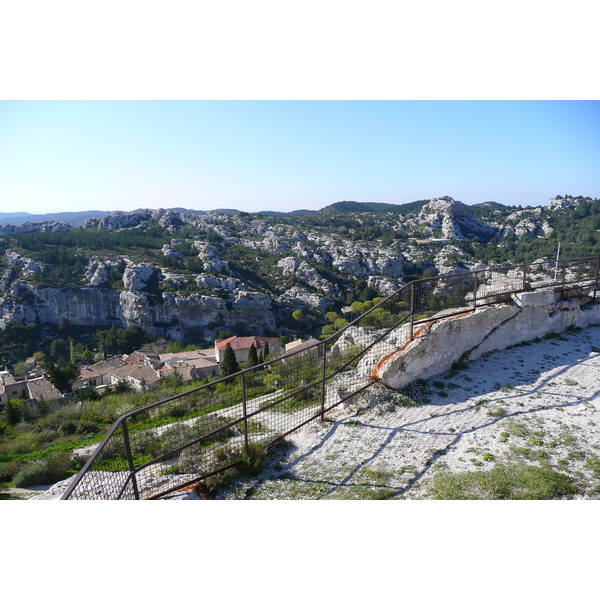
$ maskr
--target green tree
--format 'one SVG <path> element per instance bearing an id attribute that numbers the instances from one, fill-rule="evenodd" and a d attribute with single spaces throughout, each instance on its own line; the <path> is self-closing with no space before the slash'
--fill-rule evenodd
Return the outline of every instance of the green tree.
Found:
<path id="1" fill-rule="evenodd" d="M 60 334 L 67 337 L 71 334 L 72 330 L 72 323 L 70 319 L 66 316 L 62 316 L 59 321 L 58 329 Z"/>
<path id="2" fill-rule="evenodd" d="M 256 348 L 254 344 L 252 344 L 249 351 L 248 358 L 248 366 L 251 367 L 258 365 L 258 356 Z"/>
<path id="3" fill-rule="evenodd" d="M 21 409 L 18 404 L 15 400 L 9 399 L 6 403 L 4 408 L 3 415 L 4 420 L 11 425 L 15 425 L 19 423 L 22 419 L 22 413 Z"/>
<path id="4" fill-rule="evenodd" d="M 178 341 L 176 341 L 166 346 L 165 351 L 167 353 L 179 353 L 184 351 L 185 350 L 183 345 Z"/>
<path id="5" fill-rule="evenodd" d="M 234 351 L 228 342 L 225 347 L 221 369 L 221 373 L 223 377 L 233 374 L 241 370 Z"/>
<path id="6" fill-rule="evenodd" d="M 62 359 L 66 361 L 69 357 L 70 351 L 69 344 L 66 340 L 59 338 L 53 340 L 50 344 L 50 354 L 54 362 Z"/>
<path id="7" fill-rule="evenodd" d="M 268 343 L 265 342 L 265 345 L 263 351 L 263 362 L 267 361 L 270 354 L 270 351 Z"/>
<path id="8" fill-rule="evenodd" d="M 36 365 L 42 365 L 45 363 L 46 359 L 46 355 L 41 351 L 35 351 L 33 355 L 34 361 Z"/>
<path id="9" fill-rule="evenodd" d="M 333 324 L 336 329 L 341 329 L 349 324 L 349 321 L 345 319 L 340 317 L 335 320 L 334 324 Z"/>
<path id="10" fill-rule="evenodd" d="M 82 357 L 86 364 L 92 364 L 94 360 L 94 353 L 88 349 L 87 349 L 82 353 Z"/>
<path id="11" fill-rule="evenodd" d="M 28 375 L 31 369 L 31 365 L 27 363 L 20 362 L 16 364 L 15 365 L 13 369 L 13 373 L 15 376 L 20 378 L 25 376 Z"/>
<path id="12" fill-rule="evenodd" d="M 132 390 L 131 386 L 128 382 L 124 380 L 120 380 L 116 385 L 113 391 L 117 394 L 124 394 L 129 392 Z"/>
<path id="13" fill-rule="evenodd" d="M 72 391 L 72 384 L 80 375 L 80 369 L 76 364 L 69 362 L 62 366 L 58 366 L 52 362 L 46 362 L 46 369 L 50 382 L 63 393 Z"/>
<path id="14" fill-rule="evenodd" d="M 160 385 L 164 387 L 169 387 L 173 389 L 179 388 L 185 384 L 183 377 L 179 371 L 175 371 L 169 374 L 162 377 L 161 376 Z"/>
<path id="15" fill-rule="evenodd" d="M 339 316 L 336 312 L 330 311 L 331 312 L 327 312 L 325 316 L 329 323 L 333 324 L 339 317 Z"/>

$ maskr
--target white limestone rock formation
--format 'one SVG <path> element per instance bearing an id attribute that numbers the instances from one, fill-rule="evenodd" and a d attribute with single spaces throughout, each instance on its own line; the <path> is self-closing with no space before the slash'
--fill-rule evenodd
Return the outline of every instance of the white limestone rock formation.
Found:
<path id="1" fill-rule="evenodd" d="M 395 341 L 391 335 L 387 341 L 387 350 L 395 346 L 393 351 L 371 351 L 359 364 L 359 373 L 377 378 L 390 388 L 401 389 L 417 379 L 434 377 L 446 371 L 458 360 L 473 360 L 488 352 L 502 349 L 514 344 L 532 340 L 550 333 L 558 333 L 572 326 L 584 326 L 600 323 L 600 306 L 589 302 L 586 296 L 594 292 L 590 289 L 578 291 L 581 297 L 559 302 L 553 290 L 543 290 L 514 294 L 512 303 L 483 307 L 474 311 L 466 308 L 464 314 L 425 324 L 415 330 L 415 340 L 407 343 L 404 337 Z"/>
<path id="2" fill-rule="evenodd" d="M 363 269 L 358 260 L 344 256 L 340 256 L 333 260 L 333 267 L 340 271 L 340 272 L 359 277 L 363 276 Z"/>
<path id="3" fill-rule="evenodd" d="M 229 266 L 228 262 L 221 260 L 215 247 L 207 241 L 194 241 L 193 245 L 199 252 L 198 256 L 203 262 L 205 273 L 222 273 L 230 276 L 234 275 Z"/>
<path id="4" fill-rule="evenodd" d="M 26 277 L 31 275 L 37 271 L 45 269 L 45 264 L 36 262 L 29 258 L 23 257 L 15 251 L 11 249 L 4 250 L 4 255 L 9 267 L 21 267 L 21 275 Z"/>
<path id="5" fill-rule="evenodd" d="M 557 197 L 551 198 L 548 202 L 547 208 L 551 211 L 568 208 L 576 208 L 583 198 L 577 198 L 569 196 L 562 197 L 558 196 Z M 591 198 L 588 199 L 591 200 Z"/>
<path id="6" fill-rule="evenodd" d="M 320 294 L 312 293 L 305 289 L 298 286 L 293 286 L 277 298 L 277 302 L 286 307 L 288 311 L 297 309 L 312 308 L 322 311 L 326 311 L 333 307 L 334 302 L 325 298 Z"/>
<path id="7" fill-rule="evenodd" d="M 230 277 L 217 277 L 201 275 L 196 278 L 195 282 L 198 287 L 210 287 L 214 289 L 233 291 L 237 289 L 244 290 L 246 286 L 239 279 Z"/>
<path id="8" fill-rule="evenodd" d="M 299 266 L 301 261 L 294 257 L 285 257 L 287 258 L 280 259 L 277 264 L 278 268 L 282 269 L 283 274 L 286 278 L 294 275 Z"/>
<path id="9" fill-rule="evenodd" d="M 446 239 L 455 239 L 464 240 L 474 238 L 483 238 L 495 235 L 498 230 L 478 221 L 470 215 L 464 213 L 457 202 L 451 197 L 445 196 L 439 198 L 435 198 L 422 208 L 418 218 L 419 222 L 426 223 L 431 230 L 441 229 L 442 236 Z"/>
<path id="10" fill-rule="evenodd" d="M 0 225 L 0 236 L 5 235 L 13 235 L 22 233 L 41 232 L 62 232 L 67 231 L 72 228 L 65 222 L 41 221 L 43 222 L 18 224 Z"/>
<path id="11" fill-rule="evenodd" d="M 151 263 L 141 263 L 137 265 L 127 260 L 127 265 L 123 274 L 122 281 L 126 290 L 140 291 L 145 289 L 151 276 L 153 275 L 155 268 Z"/>
<path id="12" fill-rule="evenodd" d="M 385 297 L 389 295 L 398 290 L 401 286 L 395 281 L 379 276 L 369 276 L 367 280 L 367 286 L 377 290 L 380 296 Z"/>

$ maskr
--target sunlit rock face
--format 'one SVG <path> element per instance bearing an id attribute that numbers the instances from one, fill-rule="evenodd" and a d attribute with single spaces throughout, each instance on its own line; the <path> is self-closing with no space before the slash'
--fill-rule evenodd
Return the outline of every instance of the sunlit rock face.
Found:
<path id="1" fill-rule="evenodd" d="M 395 331 L 385 340 L 385 344 L 366 354 L 359 364 L 358 371 L 364 376 L 375 377 L 391 388 L 401 389 L 418 379 L 434 377 L 446 371 L 458 360 L 474 360 L 489 352 L 503 349 L 515 344 L 540 338 L 549 333 L 558 333 L 574 326 L 582 327 L 600 323 L 600 305 L 589 302 L 593 289 L 580 290 L 578 297 L 560 301 L 552 290 L 543 290 L 514 294 L 512 303 L 489 306 L 474 311 L 467 306 L 461 315 L 443 319 L 420 326 L 412 342 L 406 327 Z"/>
<path id="2" fill-rule="evenodd" d="M 236 289 L 225 298 L 195 294 L 184 296 L 174 293 L 163 293 L 160 300 L 153 295 L 132 289 L 120 290 L 89 287 L 78 289 L 64 289 L 44 288 L 23 283 L 14 283 L 9 292 L 0 299 L 0 328 L 10 319 L 25 324 L 39 322 L 57 325 L 62 317 L 68 317 L 74 325 L 105 327 L 115 324 L 124 327 L 134 324 L 142 325 L 150 335 L 168 335 L 173 339 L 182 340 L 193 333 L 195 337 L 211 341 L 216 331 L 243 326 L 259 332 L 277 329 L 271 299 L 265 294 Z"/>
<path id="3" fill-rule="evenodd" d="M 480 222 L 470 215 L 463 213 L 459 203 L 449 196 L 431 199 L 421 210 L 418 219 L 421 223 L 427 224 L 429 234 L 436 232 L 438 236 L 447 239 L 465 240 L 475 238 L 483 238 L 493 236 L 497 232 L 495 228 Z"/>

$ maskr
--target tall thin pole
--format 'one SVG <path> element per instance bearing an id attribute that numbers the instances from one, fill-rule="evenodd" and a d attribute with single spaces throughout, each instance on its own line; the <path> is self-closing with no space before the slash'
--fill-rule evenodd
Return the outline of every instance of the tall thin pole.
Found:
<path id="1" fill-rule="evenodd" d="M 555 271 L 554 281 L 556 281 L 557 277 L 558 268 L 558 264 L 560 252 L 560 243 L 559 241 L 558 246 Z"/>

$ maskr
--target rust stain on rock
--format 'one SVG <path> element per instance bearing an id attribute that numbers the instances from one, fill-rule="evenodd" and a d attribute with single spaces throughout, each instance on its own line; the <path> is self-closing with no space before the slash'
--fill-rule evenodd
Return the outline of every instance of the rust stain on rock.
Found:
<path id="1" fill-rule="evenodd" d="M 413 338 L 409 340 L 398 349 L 397 350 L 382 357 L 375 367 L 371 370 L 371 379 L 375 380 L 379 379 L 380 372 L 384 365 L 391 359 L 405 351 L 415 339 L 416 339 L 425 333 L 424 332 L 429 330 L 436 320 L 432 320 L 425 323 L 413 332 Z M 464 317 L 475 312 L 475 310 L 472 310 L 454 315 L 449 315 L 446 319 L 452 319 Z"/>

